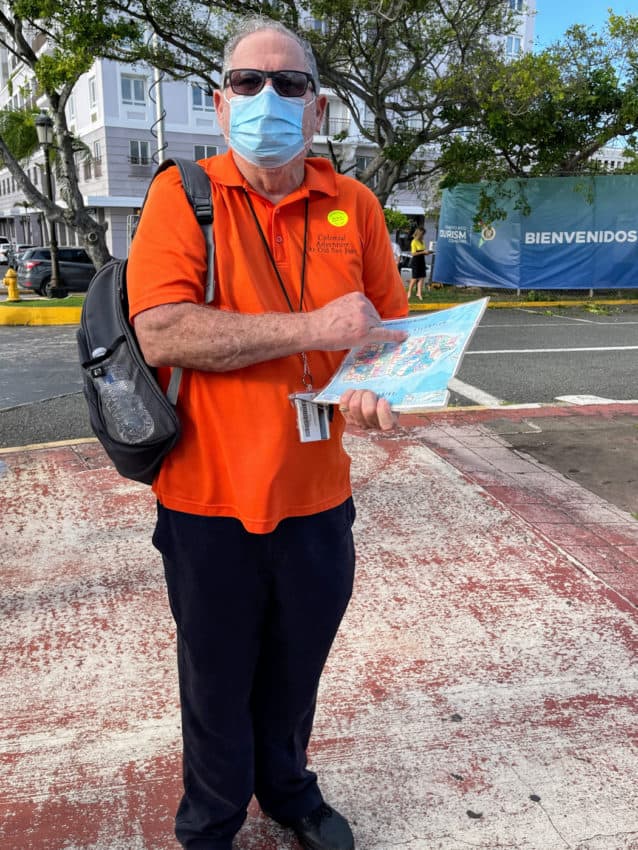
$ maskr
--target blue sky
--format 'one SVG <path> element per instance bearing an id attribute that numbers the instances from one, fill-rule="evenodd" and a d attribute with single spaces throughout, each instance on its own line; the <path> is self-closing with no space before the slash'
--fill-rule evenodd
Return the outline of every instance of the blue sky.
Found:
<path id="1" fill-rule="evenodd" d="M 610 7 L 616 14 L 623 15 L 629 14 L 638 15 L 638 0 L 536 0 L 537 12 L 535 19 L 535 46 L 541 49 L 559 38 L 570 25 L 577 23 L 592 26 L 596 28 L 600 27 L 607 19 L 607 11 Z"/>

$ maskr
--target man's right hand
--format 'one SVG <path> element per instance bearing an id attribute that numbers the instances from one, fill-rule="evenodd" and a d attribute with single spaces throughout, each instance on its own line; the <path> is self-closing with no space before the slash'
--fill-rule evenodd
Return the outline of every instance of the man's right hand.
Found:
<path id="1" fill-rule="evenodd" d="M 306 314 L 310 324 L 311 348 L 322 350 L 342 350 L 374 342 L 402 342 L 408 337 L 406 332 L 385 328 L 381 323 L 381 319 L 376 309 L 370 300 L 360 292 L 353 292 L 337 298 L 319 309 Z"/>

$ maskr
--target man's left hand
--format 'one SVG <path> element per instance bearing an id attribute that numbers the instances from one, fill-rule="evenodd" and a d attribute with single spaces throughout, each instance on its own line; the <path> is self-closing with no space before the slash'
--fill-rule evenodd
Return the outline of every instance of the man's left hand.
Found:
<path id="1" fill-rule="evenodd" d="M 383 431 L 393 430 L 398 421 L 398 415 L 391 411 L 389 403 L 386 399 L 380 398 L 373 392 L 369 390 L 348 390 L 340 397 L 339 409 L 344 416 L 347 423 L 368 429 L 379 429 Z"/>

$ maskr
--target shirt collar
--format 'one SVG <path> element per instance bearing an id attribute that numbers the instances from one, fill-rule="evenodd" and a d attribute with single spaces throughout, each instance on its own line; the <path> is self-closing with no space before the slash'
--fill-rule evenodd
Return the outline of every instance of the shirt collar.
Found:
<path id="1" fill-rule="evenodd" d="M 332 165 L 327 159 L 319 157 L 308 157 L 305 161 L 305 172 L 303 184 L 289 197 L 307 197 L 315 193 L 335 197 L 338 193 L 336 181 L 336 174 Z M 223 154 L 210 158 L 206 164 L 209 175 L 216 182 L 229 187 L 249 187 L 237 166 L 230 150 Z"/>

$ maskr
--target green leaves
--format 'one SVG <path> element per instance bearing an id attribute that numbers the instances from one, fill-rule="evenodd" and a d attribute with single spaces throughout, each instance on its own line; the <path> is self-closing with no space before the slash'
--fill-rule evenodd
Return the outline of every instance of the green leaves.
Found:
<path id="1" fill-rule="evenodd" d="M 72 87 L 81 74 L 89 70 L 96 57 L 124 55 L 142 38 L 142 27 L 119 9 L 118 4 L 108 3 L 101 0 L 73 0 L 67 3 L 52 2 L 52 0 L 16 0 L 10 5 L 13 18 L 4 28 L 23 35 L 22 43 L 18 41 L 17 48 L 23 61 L 32 67 L 40 84 L 45 91 L 52 93 L 65 86 Z M 38 54 L 32 47 L 33 35 L 40 33 L 42 43 L 47 38 L 50 47 L 48 51 Z"/>
<path id="2" fill-rule="evenodd" d="M 403 213 L 395 209 L 387 207 L 383 209 L 387 228 L 390 232 L 399 231 L 408 231 L 412 225 L 411 219 Z"/>
<path id="3" fill-rule="evenodd" d="M 0 135 L 15 158 L 20 161 L 27 159 L 37 148 L 38 143 L 34 120 L 36 114 L 31 111 L 0 110 Z"/>
<path id="4" fill-rule="evenodd" d="M 446 175 L 443 185 L 450 188 L 460 182 L 501 181 L 511 176 L 528 177 L 600 172 L 605 166 L 590 157 L 602 147 L 624 137 L 629 148 L 633 147 L 638 129 L 638 66 L 636 48 L 638 20 L 630 16 L 621 19 L 611 14 L 607 29 L 600 35 L 589 32 L 582 26 L 571 27 L 559 43 L 540 53 L 525 55 L 513 62 L 502 61 L 483 67 L 475 94 L 466 101 L 467 128 L 462 135 L 443 141 L 440 164 Z M 489 218 L 499 208 L 485 200 L 484 214 Z"/>
<path id="5" fill-rule="evenodd" d="M 361 172 L 384 206 L 395 188 L 409 187 L 431 197 L 432 175 L 440 175 L 443 187 L 489 179 L 499 186 L 506 178 L 588 172 L 592 153 L 613 139 L 624 138 L 633 154 L 629 170 L 638 171 L 635 141 L 638 128 L 638 17 L 610 15 L 606 30 L 596 34 L 579 25 L 571 28 L 559 42 L 547 50 L 510 61 L 504 57 L 504 38 L 515 31 L 516 20 L 502 0 L 241 0 L 219 0 L 215 3 L 187 0 L 13 0 L 0 15 L 6 38 L 15 38 L 17 55 L 32 68 L 52 110 L 58 114 L 58 134 L 67 135 L 63 106 L 76 81 L 99 56 L 128 62 L 147 61 L 176 78 L 194 78 L 213 88 L 217 83 L 227 27 L 241 17 L 258 13 L 272 16 L 303 30 L 315 50 L 322 80 L 347 106 L 356 126 L 355 137 L 347 136 L 340 121 L 333 122 L 328 144 L 344 171 L 354 171 L 356 155 L 362 152 L 375 163 Z M 482 214 L 486 217 L 498 215 L 497 197 L 486 198 Z M 43 43 L 46 35 L 50 48 L 45 52 L 33 46 Z"/>

